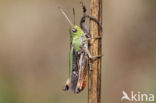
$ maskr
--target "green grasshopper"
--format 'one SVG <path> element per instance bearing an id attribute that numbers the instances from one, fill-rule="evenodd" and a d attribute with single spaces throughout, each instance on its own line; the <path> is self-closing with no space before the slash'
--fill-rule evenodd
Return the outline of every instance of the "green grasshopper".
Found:
<path id="1" fill-rule="evenodd" d="M 89 51 L 88 49 L 89 43 L 88 41 L 92 39 L 98 39 L 102 37 L 99 37 L 101 36 L 92 38 L 88 28 L 85 23 L 85 19 L 88 18 L 94 21 L 102 28 L 102 27 L 98 21 L 98 20 L 93 17 L 86 14 L 86 7 L 81 2 L 83 9 L 83 15 L 80 21 L 80 27 L 74 24 L 74 25 L 72 23 L 68 17 L 62 9 L 60 7 L 60 10 L 67 20 L 71 26 L 70 29 L 69 34 L 70 32 L 70 46 L 69 63 L 69 78 L 68 78 L 64 87 L 64 91 L 71 90 L 75 93 L 78 93 L 85 89 L 87 78 L 87 73 L 88 69 L 92 69 L 91 68 L 90 62 L 91 63 L 90 59 L 95 59 L 100 57 L 102 56 L 92 56 Z M 74 18 L 74 22 L 75 24 L 75 12 L 73 8 Z"/>

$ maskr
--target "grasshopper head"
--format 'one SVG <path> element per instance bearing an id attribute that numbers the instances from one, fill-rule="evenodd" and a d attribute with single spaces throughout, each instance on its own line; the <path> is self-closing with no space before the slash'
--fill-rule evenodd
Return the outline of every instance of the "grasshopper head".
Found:
<path id="1" fill-rule="evenodd" d="M 69 33 L 71 34 L 69 35 L 73 37 L 74 36 L 81 36 L 82 35 L 82 31 L 80 27 L 76 25 L 73 25 L 70 29 Z"/>

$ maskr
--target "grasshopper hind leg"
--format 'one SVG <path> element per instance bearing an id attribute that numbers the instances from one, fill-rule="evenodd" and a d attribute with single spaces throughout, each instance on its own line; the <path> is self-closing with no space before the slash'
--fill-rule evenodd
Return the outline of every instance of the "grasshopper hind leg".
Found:
<path id="1" fill-rule="evenodd" d="M 79 77 L 76 89 L 76 91 L 75 89 L 76 93 L 80 93 L 83 89 L 84 91 L 84 89 L 86 86 L 87 75 L 88 63 L 88 58 L 85 54 L 81 54 L 79 62 L 79 68 L 80 66 L 79 71 Z"/>

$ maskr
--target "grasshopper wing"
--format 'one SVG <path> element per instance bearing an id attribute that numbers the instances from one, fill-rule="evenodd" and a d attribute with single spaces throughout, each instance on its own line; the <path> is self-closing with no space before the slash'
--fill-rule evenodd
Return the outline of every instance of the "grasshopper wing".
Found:
<path id="1" fill-rule="evenodd" d="M 70 63 L 72 62 L 72 64 L 70 64 L 70 67 L 72 67 L 72 68 L 70 68 L 71 69 L 71 81 L 70 81 L 70 88 L 74 93 L 77 85 L 77 82 L 79 77 L 79 70 L 78 70 L 78 60 L 79 60 L 79 55 L 78 55 L 78 52 L 77 53 L 75 49 L 73 49 L 72 53 L 70 54 L 71 55 L 71 58 L 70 58 Z M 71 66 L 72 65 L 72 66 Z"/>

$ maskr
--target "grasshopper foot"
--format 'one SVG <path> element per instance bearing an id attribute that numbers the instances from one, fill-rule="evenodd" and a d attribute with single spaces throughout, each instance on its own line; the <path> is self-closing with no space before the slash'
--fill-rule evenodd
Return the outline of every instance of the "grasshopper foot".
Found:
<path id="1" fill-rule="evenodd" d="M 102 55 L 96 55 L 98 56 L 93 56 L 89 57 L 89 58 L 94 60 L 102 57 Z"/>

